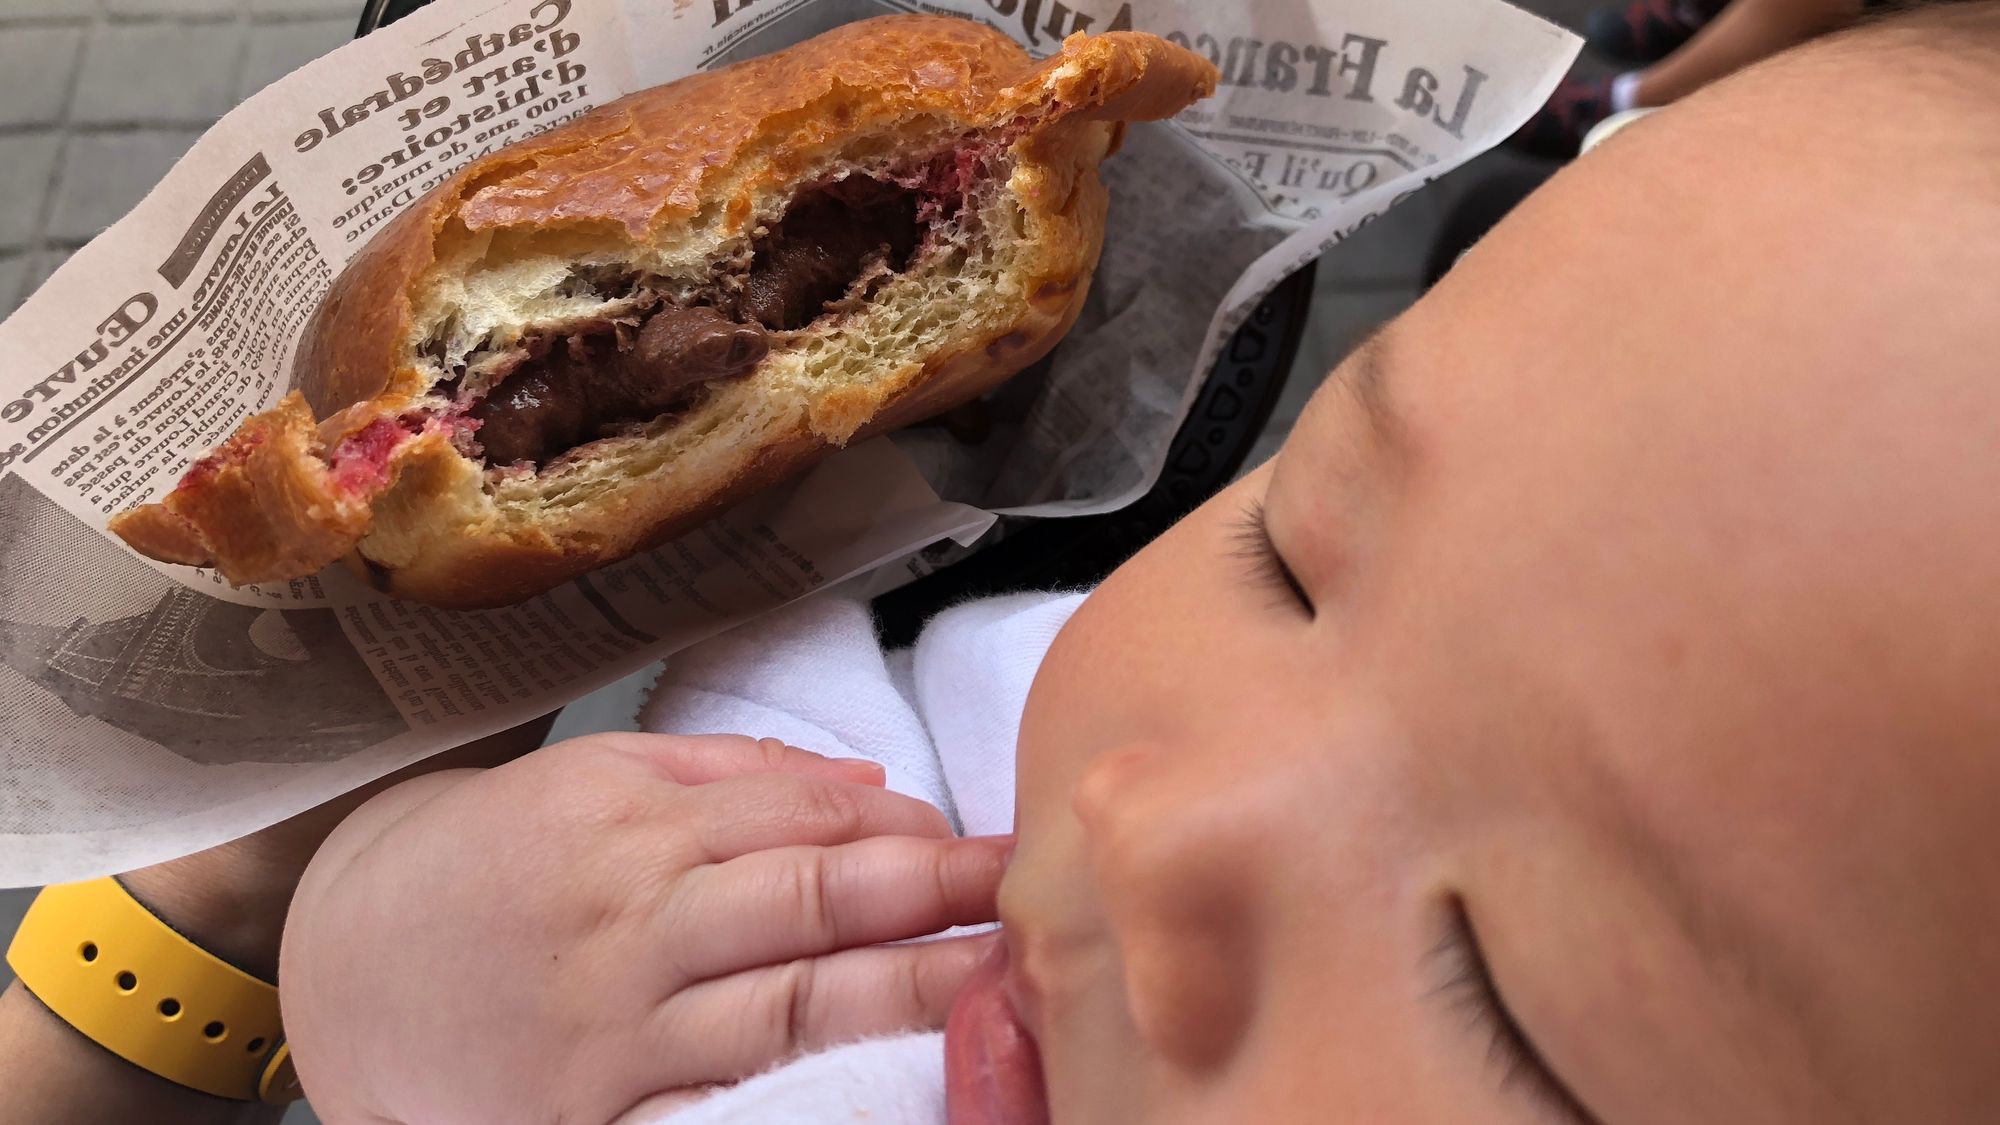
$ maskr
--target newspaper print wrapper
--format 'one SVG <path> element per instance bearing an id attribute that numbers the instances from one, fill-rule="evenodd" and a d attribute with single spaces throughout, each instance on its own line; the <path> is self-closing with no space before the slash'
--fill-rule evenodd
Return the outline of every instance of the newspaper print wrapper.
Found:
<path id="1" fill-rule="evenodd" d="M 940 0 L 445 0 L 310 64 L 237 107 L 205 135 L 134 211 L 81 250 L 0 328 L 0 792 L 0 886 L 74 880 L 166 860 L 251 832 L 442 749 L 529 719 L 788 600 L 890 566 L 937 542 L 973 542 L 1001 514 L 1054 517 L 1117 509 L 1148 488 L 1217 348 L 1275 283 L 1438 176 L 1501 140 L 1545 99 L 1576 53 L 1573 36 L 1496 0 Z M 1164 35 L 1217 62 L 1221 92 L 1170 123 L 1136 128 L 1104 172 L 1113 200 L 1102 263 L 1080 323 L 1050 359 L 994 396 L 995 434 L 974 447 L 928 427 L 850 449 L 678 541 L 508 610 L 456 614 L 384 599 L 338 568 L 282 586 L 233 589 L 209 572 L 149 563 L 102 532 L 110 514 L 163 494 L 204 451 L 285 393 L 299 332 L 338 271 L 388 219 L 473 158 L 551 128 L 619 95 L 786 46 L 850 20 L 916 9 L 987 21 L 1042 56 L 1069 34 L 1130 28 Z"/>

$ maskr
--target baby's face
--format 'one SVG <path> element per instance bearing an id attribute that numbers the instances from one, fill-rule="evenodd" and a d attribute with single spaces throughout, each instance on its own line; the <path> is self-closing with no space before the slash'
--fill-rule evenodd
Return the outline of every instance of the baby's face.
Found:
<path id="1" fill-rule="evenodd" d="M 2000 378 L 1995 378 L 1992 297 L 2000 291 L 2000 206 L 1985 170 L 1938 157 L 1968 135 L 1898 84 L 1816 60 L 1751 79 L 1635 128 L 1535 197 L 1428 298 L 1335 372 L 1282 452 L 1121 569 L 1079 611 L 1043 666 L 1021 731 L 1018 852 L 1003 893 L 1010 1002 L 1038 1046 L 1056 1122 L 1930 1122 L 1987 1119 L 2000 1102 L 2000 876 L 1992 865 L 2000 801 Z M 1037 1095 L 989 1019 L 953 1028 L 955 1120 L 986 1121 L 968 1076 L 989 1064 L 1000 1101 Z M 1909 124 L 1920 134 L 1884 152 L 1868 138 Z M 1843 130 L 1804 140 L 1822 119 Z"/>

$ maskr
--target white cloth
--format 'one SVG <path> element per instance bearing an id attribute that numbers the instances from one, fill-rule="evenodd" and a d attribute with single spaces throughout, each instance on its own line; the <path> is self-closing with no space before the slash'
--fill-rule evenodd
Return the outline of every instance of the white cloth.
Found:
<path id="1" fill-rule="evenodd" d="M 807 600 L 674 656 L 639 716 L 642 730 L 679 734 L 733 733 L 772 738 L 828 756 L 869 758 L 885 766 L 889 788 L 936 804 L 968 836 L 1006 833 L 1013 820 L 1014 750 L 1027 693 L 1045 653 L 1084 596 L 1034 594 L 976 601 L 947 611 L 930 623 L 912 651 L 884 653 L 865 604 L 834 595 Z M 865 1041 L 796 1060 L 655 1121 L 680 1125 L 754 1121 L 760 1125 L 805 1125 L 853 1121 L 879 1125 L 940 1125 L 944 1119 L 942 1036 L 928 1033 Z"/>
<path id="2" fill-rule="evenodd" d="M 1637 108 L 1636 103 L 1637 92 L 1643 76 L 1641 71 L 1631 71 L 1617 75 L 1612 79 L 1609 96 L 1609 108 L 1612 115 L 1621 114 Z"/>
<path id="3" fill-rule="evenodd" d="M 1593 128 L 1585 137 L 1581 144 L 1580 153 L 1589 153 L 1614 135 L 1636 122 L 1657 112 L 1658 108 L 1636 108 L 1613 114 Z"/>
<path id="4" fill-rule="evenodd" d="M 933 1032 L 863 1041 L 799 1059 L 686 1107 L 635 1125 L 944 1125 L 946 1118 L 942 1034 Z"/>

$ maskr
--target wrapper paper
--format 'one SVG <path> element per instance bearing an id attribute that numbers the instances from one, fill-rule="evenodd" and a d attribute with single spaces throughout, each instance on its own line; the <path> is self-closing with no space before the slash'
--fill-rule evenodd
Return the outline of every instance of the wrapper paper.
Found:
<path id="1" fill-rule="evenodd" d="M 0 886 L 74 880 L 168 859 L 250 832 L 442 749 L 534 717 L 733 624 L 854 575 L 884 575 L 928 545 L 976 540 L 1000 514 L 1057 517 L 1116 509 L 1145 492 L 1218 347 L 1273 285 L 1435 178 L 1502 139 L 1545 99 L 1577 50 L 1573 36 L 1496 0 L 943 0 L 448 0 L 313 62 L 239 106 L 203 136 L 137 209 L 76 254 L 0 331 L 0 698 Z M 1081 320 L 1052 358 L 992 397 L 992 434 L 973 446 L 934 426 L 854 447 L 681 540 L 508 610 L 456 614 L 386 599 L 338 569 L 283 586 L 232 589 L 215 574 L 143 561 L 101 530 L 112 513 L 164 494 L 203 452 L 287 391 L 298 334 L 336 274 L 386 221 L 473 158 L 554 127 L 626 93 L 783 47 L 843 23 L 893 11 L 924 11 L 987 21 L 1042 56 L 1069 34 L 1131 28 L 1166 36 L 1216 61 L 1222 90 L 1170 123 L 1136 128 L 1104 172 L 1113 199 L 1103 260 Z"/>

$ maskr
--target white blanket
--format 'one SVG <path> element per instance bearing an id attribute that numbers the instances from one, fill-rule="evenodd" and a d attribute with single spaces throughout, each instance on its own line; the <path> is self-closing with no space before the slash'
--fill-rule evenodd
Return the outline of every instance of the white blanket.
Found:
<path id="1" fill-rule="evenodd" d="M 877 641 L 866 605 L 833 595 L 811 599 L 674 656 L 640 715 L 643 730 L 683 734 L 735 733 L 774 738 L 829 756 L 870 758 L 886 767 L 889 788 L 935 803 L 968 836 L 1010 832 L 1013 818 L 1014 749 L 1026 696 L 1043 656 L 1083 595 L 1016 595 L 970 603 L 943 613 L 928 626 L 912 651 L 885 652 Z M 793 1061 L 693 1105 L 651 1120 L 681 1125 L 755 1122 L 759 1125 L 810 1125 L 857 1120 L 874 1125 L 940 1125 L 944 1120 L 942 1036 L 923 1033 L 851 1044 Z"/>

